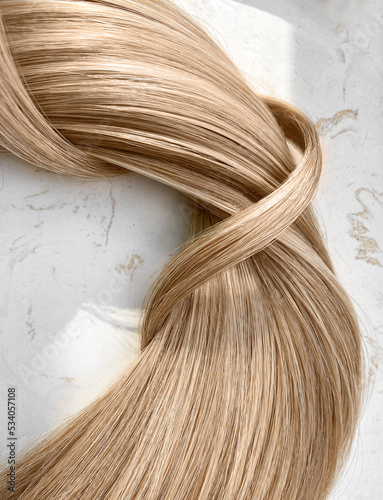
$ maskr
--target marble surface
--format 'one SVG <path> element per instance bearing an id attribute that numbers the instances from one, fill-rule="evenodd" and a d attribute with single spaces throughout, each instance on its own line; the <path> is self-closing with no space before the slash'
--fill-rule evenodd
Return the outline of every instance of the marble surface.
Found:
<path id="1" fill-rule="evenodd" d="M 133 359 L 137 351 L 137 323 L 142 300 L 161 267 L 186 237 L 189 214 L 187 201 L 170 189 L 133 174 L 122 180 L 90 181 L 63 178 L 28 165 L 8 155 L 0 158 L 0 422 L 1 456 L 5 451 L 6 408 L 5 403 L 7 386 L 16 386 L 18 391 L 18 432 L 20 449 L 87 403 L 110 382 L 127 359 Z M 355 302 L 365 337 L 370 362 L 369 374 L 372 384 L 351 458 L 331 500 L 381 500 L 383 484 L 383 376 L 382 371 L 383 343 L 383 223 L 383 2 L 375 0 L 360 1 L 312 0 L 178 0 L 180 4 L 197 17 L 226 49 L 258 91 L 286 99 L 304 110 L 315 122 L 322 136 L 325 159 L 325 170 L 316 203 L 320 220 L 340 279 Z"/>

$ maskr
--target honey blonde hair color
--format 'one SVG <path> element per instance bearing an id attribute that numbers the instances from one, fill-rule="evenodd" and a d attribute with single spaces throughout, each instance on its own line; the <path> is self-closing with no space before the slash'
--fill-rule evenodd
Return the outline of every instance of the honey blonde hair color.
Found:
<path id="1" fill-rule="evenodd" d="M 131 170 L 166 184 L 186 195 L 194 208 L 190 239 L 165 267 L 148 296 L 143 313 L 140 355 L 104 394 L 21 456 L 16 468 L 16 493 L 9 496 L 25 500 L 103 499 L 230 500 L 321 500 L 328 496 L 350 448 L 360 410 L 363 367 L 360 330 L 351 302 L 337 280 L 311 207 L 321 173 L 321 153 L 315 127 L 299 110 L 274 98 L 257 95 L 225 53 L 195 21 L 168 0 L 0 0 L 0 145 L 6 150 L 31 163 L 60 174 L 92 178 L 121 175 Z M 8 497 L 5 479 L 0 483 L 0 498 Z M 298 161 L 292 157 L 290 145 L 302 152 Z"/>

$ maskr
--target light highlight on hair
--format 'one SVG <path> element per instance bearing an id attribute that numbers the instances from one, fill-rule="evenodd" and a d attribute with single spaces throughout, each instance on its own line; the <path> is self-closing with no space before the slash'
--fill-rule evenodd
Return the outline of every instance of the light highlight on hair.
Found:
<path id="1" fill-rule="evenodd" d="M 147 300 L 141 328 L 142 353 L 106 393 L 26 453 L 17 464 L 17 492 L 12 498 L 47 500 L 74 499 L 137 499 L 318 500 L 326 498 L 348 453 L 360 411 L 362 372 L 361 337 L 351 302 L 336 279 L 310 206 L 321 174 L 321 154 L 315 127 L 300 111 L 276 99 L 256 95 L 243 76 L 218 45 L 187 15 L 166 0 L 2 0 L 0 6 L 0 144 L 7 150 L 28 161 L 55 172 L 86 177 L 103 177 L 134 171 L 171 186 L 188 196 L 195 207 L 190 240 L 162 271 Z M 299 162 L 294 161 L 288 142 L 303 153 Z M 5 480 L 0 483 L 1 499 L 7 495 Z"/>

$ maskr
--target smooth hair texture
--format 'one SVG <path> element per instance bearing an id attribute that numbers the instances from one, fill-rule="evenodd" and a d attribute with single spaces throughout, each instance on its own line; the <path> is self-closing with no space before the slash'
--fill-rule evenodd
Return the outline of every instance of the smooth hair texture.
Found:
<path id="1" fill-rule="evenodd" d="M 187 195 L 194 208 L 190 239 L 163 269 L 146 302 L 140 329 L 142 350 L 138 358 L 104 394 L 21 456 L 16 469 L 16 492 L 11 498 L 46 500 L 74 499 L 267 500 L 321 500 L 328 496 L 350 448 L 360 412 L 363 377 L 361 334 L 351 302 L 337 280 L 310 205 L 321 174 L 321 152 L 315 127 L 299 110 L 274 98 L 257 95 L 223 50 L 186 14 L 167 0 L 0 0 L 0 143 L 5 150 L 55 173 L 91 178 L 114 176 L 133 171 L 162 182 Z M 0 498 L 7 498 L 7 484 L 2 474 Z M 290 145 L 302 152 L 299 160 L 294 159 Z"/>

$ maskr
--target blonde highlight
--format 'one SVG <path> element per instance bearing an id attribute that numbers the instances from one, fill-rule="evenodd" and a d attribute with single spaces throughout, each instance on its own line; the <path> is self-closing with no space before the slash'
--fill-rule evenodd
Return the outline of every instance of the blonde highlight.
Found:
<path id="1" fill-rule="evenodd" d="M 321 152 L 315 125 L 295 107 L 274 98 L 257 95 L 231 60 L 194 20 L 167 0 L 2 0 L 0 4 L 0 146 L 21 158 L 56 173 L 92 178 L 121 175 L 131 170 L 169 185 L 188 196 L 194 208 L 190 239 L 166 266 L 148 295 L 141 323 L 141 355 L 102 396 L 25 453 L 17 463 L 17 490 L 12 499 L 195 499 L 320 500 L 327 497 L 349 452 L 360 413 L 363 379 L 361 333 L 351 301 L 337 280 L 311 206 L 321 174 Z M 9 494 L 4 479 L 0 485 L 1 499 Z M 302 153 L 298 162 L 291 153 L 291 145 Z"/>

